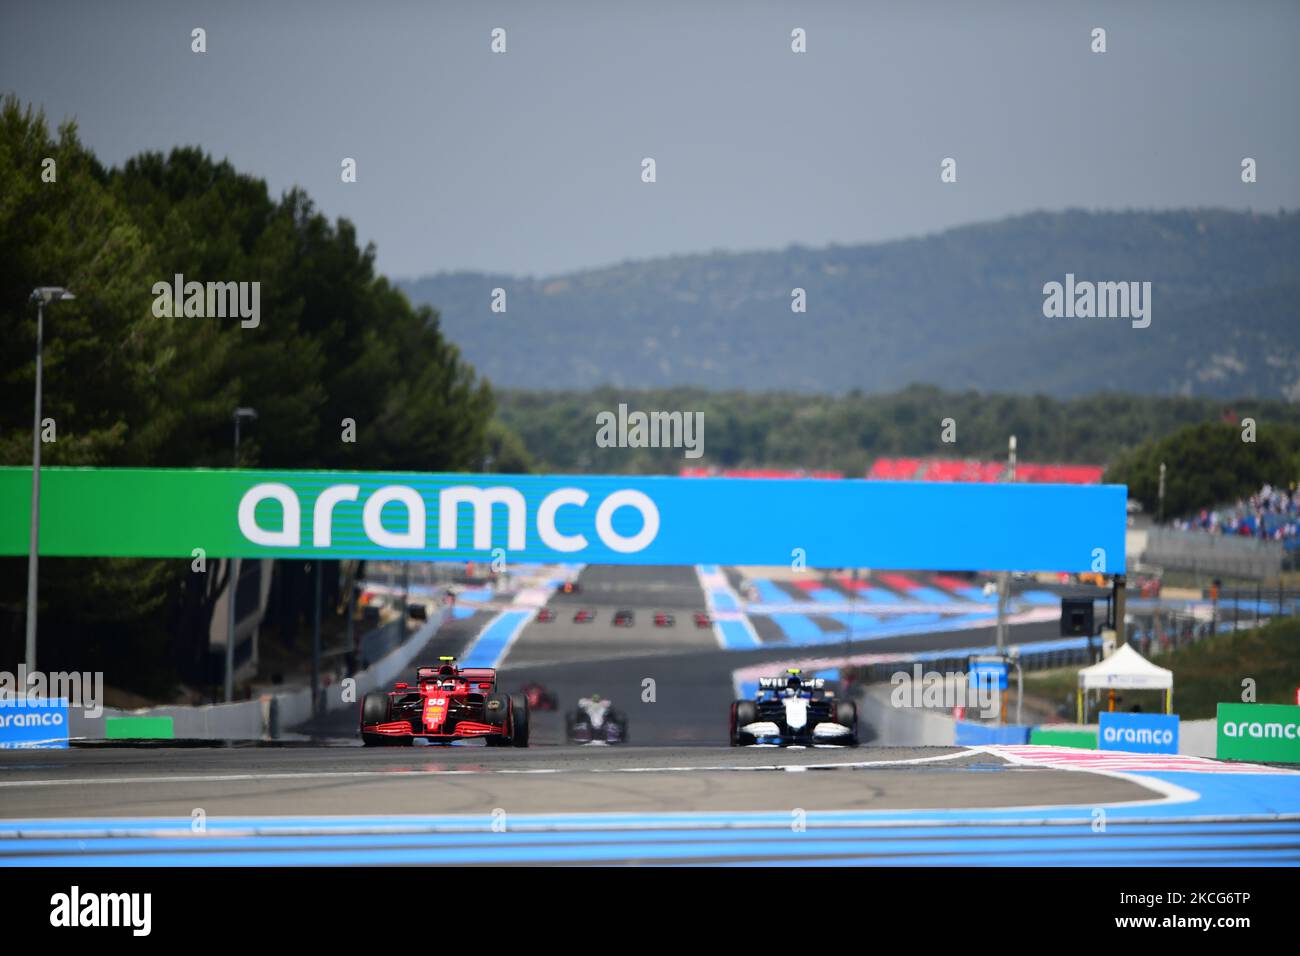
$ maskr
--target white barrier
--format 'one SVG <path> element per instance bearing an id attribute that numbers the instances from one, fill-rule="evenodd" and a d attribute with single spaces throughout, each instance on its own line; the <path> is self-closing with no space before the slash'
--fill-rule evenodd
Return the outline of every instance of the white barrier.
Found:
<path id="1" fill-rule="evenodd" d="M 1180 721 L 1179 730 L 1179 754 L 1215 758 L 1217 749 L 1217 718 L 1196 720 Z"/>
<path id="2" fill-rule="evenodd" d="M 955 740 L 955 721 L 947 713 L 919 708 L 901 708 L 893 706 L 890 699 L 893 688 L 888 683 L 867 686 L 858 698 L 860 727 L 864 722 L 874 729 L 876 736 L 872 743 L 889 746 L 952 746 Z"/>
<path id="3" fill-rule="evenodd" d="M 182 706 L 165 706 L 132 710 L 105 707 L 99 717 L 86 717 L 80 709 L 70 708 L 68 733 L 72 739 L 102 739 L 106 736 L 105 719 L 121 717 L 171 717 L 175 739 L 224 739 L 237 740 L 264 739 L 272 729 L 272 707 L 280 729 L 302 724 L 311 718 L 311 691 L 308 687 L 246 701 L 190 707 Z M 372 666 L 353 675 L 358 701 L 366 693 L 391 684 L 397 676 L 407 669 L 420 650 L 451 615 L 450 608 L 443 607 L 404 642 Z M 355 704 L 343 700 L 341 694 L 324 693 L 324 710 L 331 711 Z"/>

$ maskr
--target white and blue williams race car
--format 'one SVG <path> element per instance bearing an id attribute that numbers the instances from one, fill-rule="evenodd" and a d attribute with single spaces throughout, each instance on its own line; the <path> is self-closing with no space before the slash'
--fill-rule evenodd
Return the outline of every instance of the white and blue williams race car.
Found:
<path id="1" fill-rule="evenodd" d="M 837 699 L 822 678 L 804 678 L 797 669 L 791 669 L 783 677 L 761 677 L 755 699 L 733 701 L 730 719 L 730 742 L 732 746 L 802 746 L 823 745 L 858 746 L 858 724 L 856 704 L 852 701 Z"/>

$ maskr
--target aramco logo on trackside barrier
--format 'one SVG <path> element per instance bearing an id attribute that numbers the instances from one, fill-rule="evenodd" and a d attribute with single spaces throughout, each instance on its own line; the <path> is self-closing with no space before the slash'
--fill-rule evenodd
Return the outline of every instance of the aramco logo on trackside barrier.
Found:
<path id="1" fill-rule="evenodd" d="M 527 501 L 517 488 L 458 485 L 441 489 L 438 494 L 438 549 L 452 551 L 459 547 L 458 522 L 460 505 L 469 505 L 473 515 L 473 549 L 491 550 L 494 506 L 503 506 L 507 515 L 507 550 L 525 550 Z M 407 485 L 389 485 L 378 488 L 366 498 L 361 515 L 365 536 L 376 546 L 398 550 L 423 550 L 426 545 L 426 502 L 419 491 Z M 238 510 L 239 529 L 248 542 L 269 547 L 299 547 L 301 543 L 301 505 L 296 490 L 280 482 L 265 482 L 252 486 L 242 497 Z M 627 554 L 641 552 L 655 540 L 661 523 L 655 502 L 639 490 L 621 489 L 608 494 L 595 509 L 596 536 L 612 551 Z M 557 515 L 562 508 L 586 508 L 590 495 L 580 488 L 566 487 L 547 493 L 536 510 L 535 527 L 542 542 L 556 552 L 572 553 L 587 549 L 588 538 L 580 533 L 561 533 L 556 526 Z M 358 484 L 337 484 L 325 488 L 314 501 L 311 527 L 312 547 L 329 548 L 332 544 L 334 508 L 342 502 L 358 502 L 362 490 Z M 613 529 L 613 515 L 621 508 L 632 508 L 641 514 L 642 527 L 635 535 L 624 535 Z M 269 529 L 258 524 L 256 509 L 264 501 L 279 502 L 283 517 L 280 529 Z M 400 504 L 406 512 L 406 530 L 392 531 L 381 522 L 381 512 L 389 504 Z"/>

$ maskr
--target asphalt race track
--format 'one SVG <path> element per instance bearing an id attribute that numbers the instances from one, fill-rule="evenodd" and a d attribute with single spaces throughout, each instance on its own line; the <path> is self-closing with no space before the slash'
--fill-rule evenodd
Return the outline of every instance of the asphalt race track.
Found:
<path id="1" fill-rule="evenodd" d="M 1123 758 L 1100 772 L 1049 763 L 1075 755 L 1026 756 L 1015 748 L 802 750 L 626 747 L 492 749 L 482 747 L 375 749 L 309 746 L 136 749 L 110 747 L 0 754 L 0 866 L 244 865 L 478 863 L 697 863 L 701 862 L 858 864 L 1293 865 L 1300 861 L 1300 775 L 1265 767 L 1225 771 L 1221 763 L 1184 758 L 1163 769 L 1158 761 Z"/>
<path id="2" fill-rule="evenodd" d="M 791 655 L 789 646 L 723 651 L 709 629 L 696 629 L 690 616 L 706 604 L 690 569 L 590 568 L 583 571 L 581 594 L 552 596 L 557 621 L 527 624 L 504 653 L 500 676 L 507 691 L 536 679 L 558 694 L 562 709 L 584 694 L 603 693 L 629 714 L 631 743 L 619 747 L 563 745 L 560 712 L 533 713 L 533 745 L 523 750 L 466 745 L 362 748 L 351 709 L 315 721 L 285 745 L 148 746 L 86 745 L 64 750 L 0 751 L 0 865 L 222 865 L 441 863 L 692 863 L 1198 865 L 1300 864 L 1300 773 L 1193 758 L 1023 747 L 732 749 L 725 742 L 734 668 Z M 856 642 L 853 651 L 977 646 L 988 638 L 978 630 Z M 481 612 L 435 634 L 418 659 L 463 653 L 490 615 Z M 1042 640 L 1042 627 L 1027 625 L 1012 630 L 1012 640 Z M 676 614 L 675 628 L 653 628 L 656 608 Z M 614 610 L 634 610 L 633 627 L 612 627 Z M 598 612 L 591 625 L 571 622 L 579 606 Z"/>
<path id="3" fill-rule="evenodd" d="M 524 751 L 468 746 L 361 749 L 246 747 L 142 750 L 112 747 L 28 753 L 21 765 L 8 759 L 0 786 L 0 802 L 7 816 L 187 816 L 198 806 L 210 816 L 471 813 L 503 808 L 508 812 L 553 813 L 717 811 L 786 811 L 794 809 L 890 809 L 1003 806 L 1028 798 L 1029 803 L 1105 802 L 1147 799 L 1152 794 L 1124 780 L 1018 767 L 958 748 L 874 748 L 805 750 L 617 747 L 532 747 Z"/>

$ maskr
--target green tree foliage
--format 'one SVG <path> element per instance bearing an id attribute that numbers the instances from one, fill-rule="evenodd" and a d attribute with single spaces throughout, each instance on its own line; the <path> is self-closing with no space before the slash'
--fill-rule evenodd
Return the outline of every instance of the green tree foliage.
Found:
<path id="1" fill-rule="evenodd" d="M 997 459 L 1006 456 L 1008 435 L 1017 435 L 1020 459 L 1033 462 L 1105 464 L 1154 437 L 1163 436 L 1183 426 L 1238 416 L 1254 416 L 1263 436 L 1282 424 L 1300 425 L 1300 406 L 1279 401 L 1245 400 L 1228 404 L 1211 399 L 1142 397 L 1109 393 L 1065 401 L 1046 397 L 945 391 L 929 386 L 914 386 L 889 395 L 816 396 L 771 392 L 712 392 L 696 389 L 635 391 L 606 388 L 583 392 L 498 392 L 499 418 L 522 438 L 539 471 L 675 474 L 683 466 L 751 467 L 755 466 L 842 470 L 850 476 L 862 475 L 879 456 L 930 456 L 950 458 Z M 598 448 L 595 444 L 597 412 L 615 411 L 621 402 L 630 409 L 699 412 L 704 414 L 704 457 L 686 460 L 681 449 Z M 956 443 L 942 442 L 942 420 L 955 421 Z"/>
<path id="2" fill-rule="evenodd" d="M 264 182 L 191 148 L 139 155 L 119 169 L 106 170 L 79 141 L 72 123 L 51 137 L 43 116 L 8 96 L 0 107 L 0 333 L 8 360 L 0 370 L 0 465 L 30 464 L 36 311 L 27 298 L 36 285 L 65 285 L 78 297 L 46 309 L 43 416 L 55 419 L 58 441 L 42 446 L 43 464 L 228 468 L 232 463 L 232 411 L 238 405 L 256 407 L 260 418 L 245 428 L 239 463 L 269 467 L 446 470 L 477 469 L 489 447 L 514 446 L 514 460 L 526 462 L 516 440 L 495 424 L 493 393 L 440 332 L 438 316 L 428 307 L 413 308 L 402 293 L 374 271 L 374 248 L 361 247 L 348 221 L 329 222 L 300 190 L 272 199 Z M 82 667 L 108 659 L 150 663 L 120 680 L 155 690 L 169 672 L 156 662 L 189 658 L 206 646 L 206 617 L 180 605 L 208 589 L 190 587 L 188 562 L 46 560 L 42 568 L 42 661 Z M 261 282 L 260 326 L 242 329 L 238 318 L 155 317 L 153 286 L 180 273 L 190 282 Z M 0 603 L 10 614 L 0 637 L 0 665 L 20 654 L 25 559 L 6 559 L 0 581 Z M 46 157 L 56 162 L 57 181 L 41 181 Z M 355 422 L 355 442 L 343 441 L 344 418 Z M 301 573 L 300 563 L 284 563 L 282 574 Z"/>
<path id="3" fill-rule="evenodd" d="M 1165 437 L 1148 441 L 1121 457 L 1107 472 L 1107 480 L 1127 484 L 1132 497 L 1137 498 L 1149 513 L 1155 514 L 1158 507 L 1159 470 L 1162 462 L 1166 465 L 1164 517 L 1186 515 L 1204 507 L 1227 503 L 1256 492 L 1266 483 L 1290 489 L 1300 477 L 1300 426 L 1267 424 L 1260 426 L 1253 442 L 1244 441 L 1241 426 L 1217 421 L 1184 427 Z"/>

